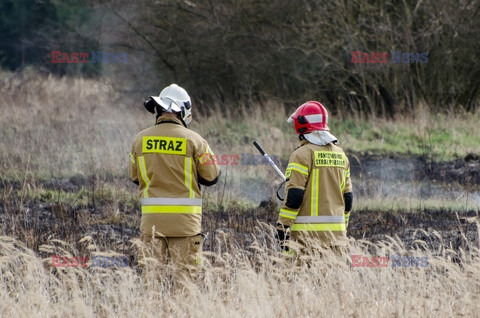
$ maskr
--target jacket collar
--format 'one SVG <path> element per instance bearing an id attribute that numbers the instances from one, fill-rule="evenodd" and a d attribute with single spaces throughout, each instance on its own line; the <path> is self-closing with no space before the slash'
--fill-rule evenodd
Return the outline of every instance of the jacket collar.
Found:
<path id="1" fill-rule="evenodd" d="M 310 143 L 308 140 L 304 139 L 302 139 L 301 142 L 300 147 L 305 145 L 306 144 Z"/>
<path id="2" fill-rule="evenodd" d="M 315 144 L 313 143 L 312 143 L 306 139 L 302 139 L 300 142 L 300 145 L 295 149 L 297 149 L 307 144 Z M 328 145 L 335 144 L 333 143 L 329 143 L 324 146 Z"/>
<path id="3" fill-rule="evenodd" d="M 297 149 L 305 145 L 310 143 L 309 141 L 305 139 L 301 139 L 300 141 L 300 145 L 294 149 Z"/>
<path id="4" fill-rule="evenodd" d="M 168 116 L 159 116 L 156 121 L 156 125 L 164 123 L 171 123 L 178 124 L 183 126 L 183 124 L 181 120 L 177 118 Z"/>

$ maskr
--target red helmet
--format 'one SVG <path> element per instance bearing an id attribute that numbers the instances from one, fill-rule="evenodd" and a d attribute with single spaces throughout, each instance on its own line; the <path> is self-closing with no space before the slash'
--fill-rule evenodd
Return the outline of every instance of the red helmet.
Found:
<path id="1" fill-rule="evenodd" d="M 320 103 L 316 101 L 308 101 L 297 108 L 297 110 L 289 117 L 288 122 L 292 122 L 293 121 L 295 125 L 295 129 L 298 134 L 305 134 L 309 133 L 313 131 L 322 130 L 329 130 L 328 123 L 328 113 L 325 107 Z"/>

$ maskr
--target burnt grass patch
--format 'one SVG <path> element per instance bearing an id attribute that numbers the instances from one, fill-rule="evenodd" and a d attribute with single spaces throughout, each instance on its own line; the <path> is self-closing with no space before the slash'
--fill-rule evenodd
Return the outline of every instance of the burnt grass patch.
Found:
<path id="1" fill-rule="evenodd" d="M 462 186 L 467 187 L 475 186 L 480 184 L 480 155 L 469 154 L 463 158 L 459 158 L 452 161 L 438 162 L 433 160 L 427 156 L 412 156 L 364 154 L 347 153 L 351 166 L 351 172 L 352 178 L 391 179 L 406 182 L 426 180 L 449 184 L 456 183 Z"/>
<path id="2" fill-rule="evenodd" d="M 0 235 L 12 236 L 24 242 L 38 253 L 40 245 L 49 244 L 53 239 L 65 241 L 76 249 L 80 255 L 88 255 L 87 247 L 77 242 L 89 235 L 93 244 L 101 251 L 115 251 L 129 256 L 133 260 L 137 257 L 130 240 L 139 238 L 140 213 L 134 210 L 127 211 L 116 218 L 107 211 L 99 212 L 98 206 L 96 211 L 81 210 L 83 217 L 71 218 L 67 209 L 65 215 L 48 207 L 34 206 L 26 207 L 6 213 L 3 204 L 0 215 Z M 348 229 L 348 236 L 357 239 L 366 239 L 372 242 L 377 242 L 393 237 L 399 237 L 407 248 L 415 247 L 417 240 L 423 241 L 431 250 L 438 250 L 438 246 L 448 246 L 454 249 L 470 250 L 474 247 L 479 249 L 480 219 L 477 211 L 455 211 L 443 209 L 428 209 L 403 212 L 370 210 L 366 209 L 352 212 Z M 235 209 L 224 211 L 203 211 L 203 230 L 206 235 L 204 251 L 218 251 L 225 244 L 232 244 L 243 249 L 248 249 L 255 239 L 272 242 L 271 234 L 262 223 L 274 226 L 277 216 L 276 202 L 264 202 L 261 207 L 249 209 Z"/>
<path id="3" fill-rule="evenodd" d="M 67 202 L 47 202 L 39 200 L 21 200 L 17 195 L 11 195 L 24 186 L 18 181 L 0 181 L 0 235 L 12 236 L 25 243 L 30 248 L 40 253 L 40 246 L 55 240 L 65 241 L 77 250 L 80 255 L 87 253 L 86 245 L 78 242 L 88 235 L 98 250 L 120 252 L 134 259 L 136 254 L 130 240 L 139 238 L 140 213 L 138 205 L 123 205 L 107 200 L 92 200 L 84 206 Z M 433 251 L 439 246 L 450 246 L 451 248 L 468 250 L 474 247 L 480 248 L 480 235 L 478 210 L 454 210 L 442 208 L 430 209 L 418 209 L 412 208 L 402 212 L 385 210 L 374 210 L 366 208 L 352 213 L 348 230 L 348 236 L 358 239 L 366 239 L 373 242 L 381 241 L 393 237 L 399 237 L 407 248 L 415 246 L 417 241 L 424 241 Z M 391 156 L 364 155 L 350 155 L 353 179 L 380 179 L 388 177 L 398 178 L 402 181 L 429 179 L 447 183 L 455 182 L 466 187 L 478 186 L 480 182 L 480 159 L 475 156 L 450 162 L 438 163 L 431 162 L 423 157 L 402 158 Z M 203 218 L 203 230 L 206 235 L 204 246 L 205 251 L 217 251 L 228 237 L 228 244 L 233 244 L 247 250 L 255 239 L 271 240 L 271 232 L 263 224 L 269 224 L 271 231 L 278 215 L 278 201 L 262 201 L 257 208 L 244 208 L 237 206 L 216 211 L 204 209 Z M 99 177 L 76 175 L 68 178 L 35 181 L 44 188 L 72 192 L 87 188 L 94 194 Z M 105 177 L 117 183 L 125 184 L 125 188 L 134 191 L 134 187 L 123 177 Z"/>

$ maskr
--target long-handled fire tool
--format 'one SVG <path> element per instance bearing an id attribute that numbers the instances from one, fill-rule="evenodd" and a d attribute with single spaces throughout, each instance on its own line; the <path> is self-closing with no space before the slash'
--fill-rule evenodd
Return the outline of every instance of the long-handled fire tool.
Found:
<path id="1" fill-rule="evenodd" d="M 278 241 L 280 242 L 280 246 L 283 251 L 284 255 L 290 256 L 294 255 L 294 251 L 289 249 L 288 245 L 285 243 L 289 241 L 289 230 L 279 223 L 276 224 L 277 232 L 275 236 Z M 276 192 L 277 198 L 281 201 L 285 200 L 279 194 L 280 188 L 281 190 L 282 185 L 286 183 L 286 178 L 285 176 L 278 167 L 269 156 L 255 140 L 253 144 L 275 170 L 282 179 L 283 181 L 279 186 Z M 279 224 L 282 228 L 278 228 Z"/>
<path id="2" fill-rule="evenodd" d="M 278 193 L 283 184 L 286 182 L 286 177 L 270 157 L 255 140 L 253 143 L 254 145 L 258 150 L 265 158 L 268 162 L 275 170 L 282 179 L 283 181 L 280 185 L 276 192 L 277 198 L 282 201 L 283 201 L 284 198 L 281 198 L 279 194 Z"/>
<path id="3" fill-rule="evenodd" d="M 270 157 L 255 140 L 253 143 L 253 144 L 266 159 L 269 163 L 281 177 L 283 181 L 286 181 L 286 177 L 285 176 L 273 161 Z"/>

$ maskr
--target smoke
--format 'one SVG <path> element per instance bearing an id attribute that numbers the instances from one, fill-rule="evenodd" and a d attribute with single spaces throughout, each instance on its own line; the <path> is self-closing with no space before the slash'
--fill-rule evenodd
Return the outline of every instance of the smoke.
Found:
<path id="1" fill-rule="evenodd" d="M 440 179 L 437 175 L 442 175 L 443 171 L 429 172 L 433 169 L 442 170 L 447 168 L 431 163 L 427 163 L 421 158 L 414 157 L 408 158 L 395 158 L 365 155 L 359 158 L 355 156 L 350 156 L 351 168 L 351 175 L 356 207 L 365 208 L 378 208 L 407 210 L 428 207 L 443 206 L 452 208 L 473 209 L 480 206 L 480 196 L 478 191 L 472 191 L 470 186 L 462 183 L 463 178 L 456 179 Z M 218 185 L 210 191 L 220 198 L 224 206 L 234 201 L 241 202 L 246 202 L 257 205 L 264 201 L 272 200 L 280 204 L 275 194 L 276 190 L 281 182 L 272 167 L 267 164 L 263 165 L 240 165 L 221 165 L 222 176 Z M 279 193 L 284 196 L 284 186 Z M 280 169 L 283 170 L 285 165 L 280 163 Z M 469 173 L 465 169 L 464 174 Z"/>
<path id="2" fill-rule="evenodd" d="M 387 205 L 385 206 L 404 203 L 403 208 L 421 207 L 428 203 L 437 202 L 467 209 L 478 206 L 480 197 L 478 193 L 469 191 L 470 185 L 465 183 L 465 175 L 469 173 L 467 169 L 458 174 L 458 179 L 443 177 L 449 174 L 445 170 L 450 168 L 442 164 L 430 163 L 419 157 L 403 158 L 387 158 L 379 156 L 365 156 L 360 159 L 356 157 L 352 160 L 352 180 L 356 197 L 361 202 L 369 203 L 373 201 Z"/>

